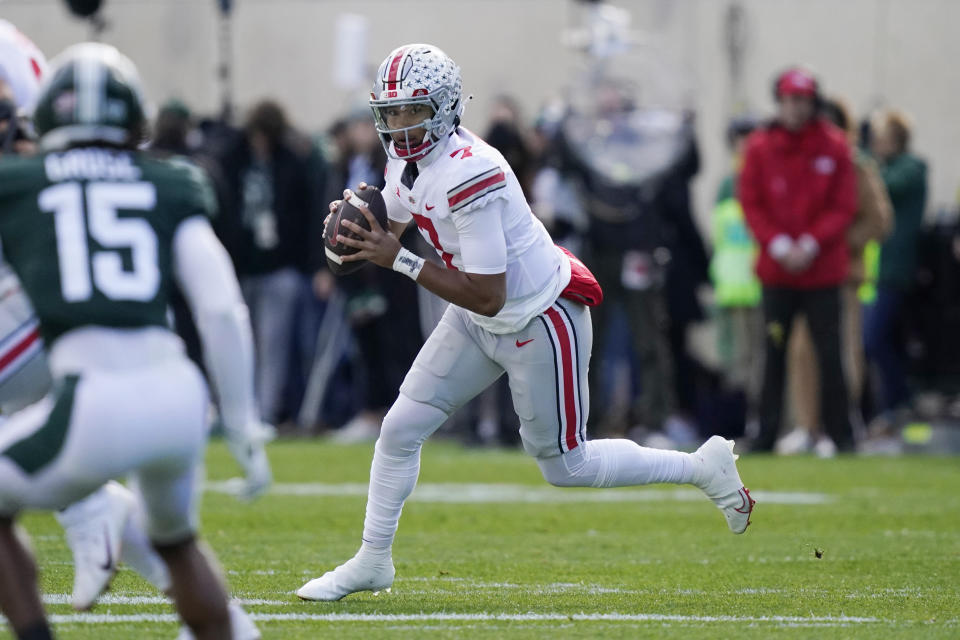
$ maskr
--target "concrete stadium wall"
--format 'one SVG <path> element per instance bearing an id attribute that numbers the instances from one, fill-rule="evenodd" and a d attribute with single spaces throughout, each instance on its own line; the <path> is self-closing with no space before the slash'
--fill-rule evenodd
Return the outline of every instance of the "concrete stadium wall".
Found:
<path id="1" fill-rule="evenodd" d="M 515 95 L 530 120 L 545 101 L 572 85 L 583 68 L 583 57 L 562 44 L 561 32 L 577 24 L 581 9 L 571 0 L 235 0 L 234 29 L 235 97 L 241 107 L 262 96 L 274 96 L 288 105 L 296 125 L 318 131 L 350 106 L 363 105 L 368 85 L 347 92 L 333 84 L 337 17 L 346 12 L 366 16 L 369 27 L 365 59 L 370 70 L 396 45 L 416 41 L 434 42 L 451 54 L 463 69 L 466 90 L 477 97 L 468 108 L 467 125 L 483 131 L 491 98 L 500 92 Z M 827 93 L 843 95 L 860 114 L 880 103 L 903 107 L 914 116 L 916 123 L 915 149 L 931 162 L 931 212 L 954 203 L 960 176 L 960 73 L 960 44 L 955 25 L 960 24 L 960 3 L 953 0 L 740 0 L 746 11 L 744 106 L 762 114 L 771 113 L 770 82 L 776 71 L 799 60 L 817 69 Z M 728 168 L 722 133 L 734 102 L 725 51 L 724 19 L 731 0 L 620 0 L 614 4 L 630 10 L 643 46 L 616 64 L 616 72 L 639 84 L 642 101 L 689 107 L 696 110 L 705 166 L 696 183 L 697 218 L 705 224 L 716 185 Z M 119 47 L 137 63 L 154 102 L 178 95 L 200 112 L 214 112 L 218 106 L 217 61 L 218 20 L 215 0 L 106 0 L 104 40 Z M 16 24 L 50 56 L 72 43 L 90 37 L 89 26 L 70 17 L 60 0 L 0 0 L 0 16 Z"/>

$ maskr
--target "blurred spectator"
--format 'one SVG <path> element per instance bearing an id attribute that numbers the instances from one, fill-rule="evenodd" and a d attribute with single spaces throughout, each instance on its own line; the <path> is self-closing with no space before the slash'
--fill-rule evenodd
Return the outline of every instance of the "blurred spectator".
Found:
<path id="1" fill-rule="evenodd" d="M 531 151 L 520 126 L 521 118 L 518 105 L 512 97 L 500 94 L 494 98 L 490 114 L 490 123 L 484 139 L 504 156 L 517 177 L 529 201 L 531 197 L 533 158 Z"/>
<path id="2" fill-rule="evenodd" d="M 742 166 L 744 147 L 747 136 L 759 125 L 755 118 L 743 116 L 732 120 L 727 130 L 727 139 L 732 157 L 732 172 L 720 185 L 712 217 L 712 232 L 713 254 L 710 264 L 710 273 L 714 288 L 714 298 L 716 306 L 718 351 L 726 388 L 744 394 L 747 417 L 754 417 L 758 406 L 763 363 L 763 316 L 760 308 L 761 286 L 754 270 L 758 249 L 745 220 L 735 187 Z"/>
<path id="3" fill-rule="evenodd" d="M 867 359 L 879 369 L 882 392 L 880 399 L 881 416 L 871 431 L 889 423 L 897 410 L 906 408 L 910 398 L 904 367 L 904 342 L 899 331 L 905 297 L 913 287 L 917 258 L 917 244 L 926 203 L 927 189 L 926 164 L 910 151 L 912 127 L 906 115 L 896 110 L 889 110 L 876 115 L 871 124 L 871 148 L 880 165 L 882 177 L 893 206 L 894 218 L 893 232 L 881 246 L 876 300 L 866 311 L 864 334 Z"/>
<path id="4" fill-rule="evenodd" d="M 160 150 L 166 153 L 186 156 L 190 155 L 191 150 L 188 143 L 188 137 L 193 125 L 190 111 L 186 104 L 177 99 L 172 99 L 164 103 L 158 111 L 155 119 L 153 136 L 150 145 L 151 149 Z"/>
<path id="5" fill-rule="evenodd" d="M 593 309 L 594 351 L 601 359 L 589 370 L 592 405 L 588 427 L 594 434 L 623 432 L 628 428 L 614 412 L 604 374 L 608 348 L 617 336 L 613 320 L 620 311 L 626 315 L 627 333 L 626 344 L 616 343 L 618 350 L 632 346 L 640 389 L 632 404 L 629 419 L 637 437 L 645 437 L 646 432 L 660 430 L 675 409 L 674 372 L 669 339 L 669 321 L 664 293 L 665 271 L 670 252 L 665 248 L 671 222 L 662 214 L 661 188 L 673 168 L 675 144 L 661 154 L 661 148 L 646 144 L 651 128 L 659 134 L 673 122 L 675 114 L 641 113 L 620 85 L 610 82 L 597 87 L 596 113 L 576 117 L 564 127 L 561 143 L 568 172 L 577 178 L 589 220 L 584 257 L 605 293 L 605 303 Z M 659 137 L 682 144 L 683 133 L 675 131 Z"/>
<path id="6" fill-rule="evenodd" d="M 257 395 L 264 421 L 277 423 L 295 414 L 295 408 L 288 406 L 285 394 L 291 371 L 296 370 L 295 345 L 292 338 L 297 334 L 297 311 L 308 286 L 306 276 L 317 259 L 311 256 L 311 237 L 319 233 L 325 211 L 322 204 L 324 177 L 321 161 L 311 142 L 291 129 L 283 108 L 273 100 L 262 100 L 251 109 L 242 134 L 219 151 L 217 159 L 227 186 L 228 197 L 218 230 L 229 237 L 224 243 L 230 251 L 251 316 L 257 350 Z"/>
<path id="7" fill-rule="evenodd" d="M 858 290 L 865 280 L 864 250 L 868 242 L 882 240 L 889 233 L 892 222 L 891 205 L 874 160 L 858 148 L 856 124 L 845 104 L 836 98 L 825 102 L 822 112 L 825 117 L 846 133 L 854 152 L 854 167 L 856 171 L 858 206 L 856 215 L 847 235 L 850 257 L 849 274 L 841 289 L 842 337 L 844 368 L 849 393 L 853 406 L 858 406 L 863 386 L 865 364 L 863 348 L 863 315 Z M 778 453 L 789 454 L 806 452 L 813 448 L 818 455 L 828 458 L 833 452 L 833 442 L 822 434 L 820 426 L 819 399 L 819 383 L 816 370 L 816 355 L 805 317 L 800 317 L 792 332 L 788 348 L 788 364 L 790 391 L 797 427 L 778 442 L 776 446 Z"/>
<path id="8" fill-rule="evenodd" d="M 193 155 L 187 138 L 194 127 L 189 107 L 179 100 L 170 100 L 161 106 L 155 119 L 153 136 L 149 144 L 150 153 L 161 156 L 182 156 L 184 160 Z M 171 293 L 170 302 L 177 334 L 183 339 L 188 355 L 198 366 L 205 370 L 199 335 L 193 320 L 192 313 L 183 296 L 178 290 Z M 223 207 L 223 182 L 217 165 L 208 158 L 190 158 L 206 172 L 213 186 L 217 201 L 217 211 Z M 216 225 L 216 220 L 212 220 L 212 224 Z"/>
<path id="9" fill-rule="evenodd" d="M 840 285 L 847 280 L 849 257 L 846 236 L 857 207 L 856 176 L 845 134 L 818 115 L 820 97 L 816 79 L 806 69 L 792 68 L 777 76 L 774 88 L 778 109 L 775 121 L 750 135 L 739 183 L 739 192 L 746 219 L 761 249 L 756 271 L 763 285 L 763 305 L 766 329 L 765 368 L 760 414 L 760 432 L 752 447 L 758 451 L 771 451 L 781 426 L 787 343 L 796 315 L 805 314 L 818 357 L 821 386 L 821 413 L 825 428 L 839 450 L 850 451 L 854 444 L 848 409 L 849 404 L 842 366 L 840 328 Z"/>
<path id="10" fill-rule="evenodd" d="M 690 183 L 700 170 L 700 155 L 694 134 L 694 122 L 692 114 L 687 114 L 685 127 L 690 133 L 681 154 L 665 177 L 659 191 L 656 205 L 664 222 L 664 246 L 669 251 L 670 259 L 666 266 L 664 291 L 667 307 L 670 348 L 674 364 L 673 386 L 676 403 L 673 414 L 668 420 L 667 431 L 673 433 L 672 440 L 681 439 L 680 445 L 690 445 L 700 440 L 692 420 L 697 408 L 698 372 L 702 367 L 691 355 L 688 346 L 688 336 L 691 325 L 704 320 L 705 316 L 697 294 L 699 288 L 709 282 L 709 261 L 702 237 L 694 221 L 690 193 Z"/>
<path id="11" fill-rule="evenodd" d="M 416 296 L 417 286 L 413 281 L 399 273 L 366 265 L 356 273 L 338 278 L 334 284 L 346 295 L 346 313 L 357 344 L 359 361 L 354 363 L 359 370 L 357 390 L 359 410 L 334 436 L 339 442 L 357 442 L 377 439 L 383 416 L 396 396 L 400 385 L 422 343 L 417 306 L 409 304 Z M 352 113 L 330 132 L 341 154 L 331 168 L 326 202 L 341 199 L 345 188 L 355 189 L 361 181 L 381 189 L 384 185 L 384 172 L 386 156 L 369 109 L 363 108 Z M 416 243 L 419 233 L 404 233 L 403 243 Z"/>
<path id="12" fill-rule="evenodd" d="M 556 243 L 566 248 L 576 255 L 581 255 L 583 239 L 588 223 L 583 203 L 583 197 L 565 162 L 562 143 L 557 133 L 564 107 L 558 103 L 552 103 L 545 108 L 537 119 L 530 138 L 532 177 L 529 195 L 531 210 L 544 225 Z"/>

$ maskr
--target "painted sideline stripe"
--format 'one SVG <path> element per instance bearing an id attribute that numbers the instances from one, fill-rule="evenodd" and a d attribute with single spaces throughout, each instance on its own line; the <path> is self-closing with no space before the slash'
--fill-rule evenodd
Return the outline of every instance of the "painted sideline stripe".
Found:
<path id="1" fill-rule="evenodd" d="M 97 605 L 133 605 L 137 606 L 156 605 L 173 605 L 172 600 L 162 596 L 121 596 L 107 593 L 97 599 Z M 289 600 L 274 600 L 251 598 L 234 598 L 230 601 L 245 606 L 288 606 L 293 603 Z M 43 594 L 42 599 L 45 604 L 52 605 L 62 605 L 71 604 L 71 594 Z"/>
<path id="2" fill-rule="evenodd" d="M 419 485 L 409 499 L 422 502 L 445 503 L 580 503 L 664 502 L 668 501 L 689 502 L 699 502 L 705 500 L 703 493 L 695 489 L 620 489 L 599 491 L 595 489 L 564 489 L 547 486 L 540 487 L 511 484 L 451 483 L 427 483 Z M 269 493 L 276 495 L 302 496 L 367 497 L 367 483 L 277 483 L 272 485 Z M 762 504 L 817 505 L 832 502 L 832 497 L 822 493 L 778 491 L 752 491 L 751 495 Z M 243 487 L 240 478 L 224 481 L 205 483 L 205 491 L 235 495 Z"/>
<path id="3" fill-rule="evenodd" d="M 254 621 L 314 621 L 337 622 L 416 622 L 439 621 L 461 622 L 490 621 L 599 621 L 626 622 L 763 623 L 786 624 L 790 625 L 861 624 L 888 623 L 892 621 L 873 617 L 839 616 L 709 616 L 642 613 L 632 614 L 610 613 L 527 613 L 519 614 L 497 613 L 441 613 L 395 614 L 330 613 L 324 614 L 291 613 L 249 613 Z M 109 614 L 80 613 L 65 615 L 59 614 L 48 616 L 53 624 L 97 624 L 146 622 L 167 623 L 179 622 L 179 618 L 173 614 L 135 614 L 123 615 Z"/>

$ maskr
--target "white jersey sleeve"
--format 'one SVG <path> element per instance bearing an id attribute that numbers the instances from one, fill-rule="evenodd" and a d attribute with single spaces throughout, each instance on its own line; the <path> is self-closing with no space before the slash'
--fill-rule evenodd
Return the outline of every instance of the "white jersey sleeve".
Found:
<path id="1" fill-rule="evenodd" d="M 412 219 L 412 213 L 402 205 L 399 200 L 399 184 L 400 176 L 404 167 L 405 160 L 388 160 L 385 172 L 385 183 L 383 195 L 387 210 L 387 215 L 389 220 L 402 223 L 409 223 Z"/>
<path id="2" fill-rule="evenodd" d="M 507 249 L 502 223 L 504 200 L 485 200 L 483 205 L 471 206 L 467 212 L 458 212 L 450 215 L 459 235 L 461 257 L 463 270 L 468 273 L 483 274 L 496 274 L 505 273 L 507 265 Z"/>
<path id="3" fill-rule="evenodd" d="M 232 265 L 225 250 L 216 237 L 207 220 L 198 216 L 183 221 L 177 229 L 173 244 L 173 256 L 175 276 L 194 315 L 203 346 L 208 368 L 219 396 L 221 413 L 225 428 L 232 437 L 242 437 L 248 426 L 259 422 L 254 399 L 254 363 L 252 334 L 248 315 Z"/>
<path id="4" fill-rule="evenodd" d="M 498 199 L 507 200 L 507 177 L 503 169 L 495 164 L 487 168 L 483 165 L 493 164 L 486 158 L 480 158 L 466 166 L 479 171 L 454 187 L 447 192 L 448 207 L 451 215 L 459 213 L 464 214 L 482 207 Z"/>

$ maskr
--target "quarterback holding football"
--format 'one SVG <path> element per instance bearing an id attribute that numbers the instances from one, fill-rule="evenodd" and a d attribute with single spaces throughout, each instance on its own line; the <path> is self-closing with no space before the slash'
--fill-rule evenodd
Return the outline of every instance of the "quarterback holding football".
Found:
<path id="1" fill-rule="evenodd" d="M 422 444 L 450 415 L 506 373 L 525 451 L 535 459 L 546 481 L 557 486 L 615 487 L 667 482 L 697 485 L 721 510 L 734 534 L 745 531 L 754 504 L 738 475 L 731 442 L 714 436 L 694 453 L 648 449 L 626 439 L 589 440 L 585 431 L 589 406 L 587 371 L 593 341 L 589 307 L 600 303 L 603 294 L 589 270 L 572 255 L 555 246 L 544 226 L 532 213 L 513 171 L 501 154 L 460 124 L 464 106 L 460 69 L 443 51 L 429 44 L 409 44 L 393 50 L 379 66 L 370 102 L 378 132 L 389 157 L 383 193 L 390 227 L 380 226 L 363 201 L 348 189 L 343 197 L 363 213 L 369 228 L 337 215 L 336 241 L 358 251 L 340 258 L 344 262 L 366 260 L 406 275 L 451 304 L 421 350 L 401 386 L 399 396 L 383 420 L 372 463 L 361 549 L 352 559 L 304 585 L 296 594 L 306 600 L 334 601 L 357 591 L 389 589 L 395 576 L 391 550 L 403 504 L 416 485 Z M 397 238 L 411 221 L 438 253 L 443 265 L 428 262 L 401 246 Z M 340 201 L 330 204 L 332 213 L 342 205 Z"/>

